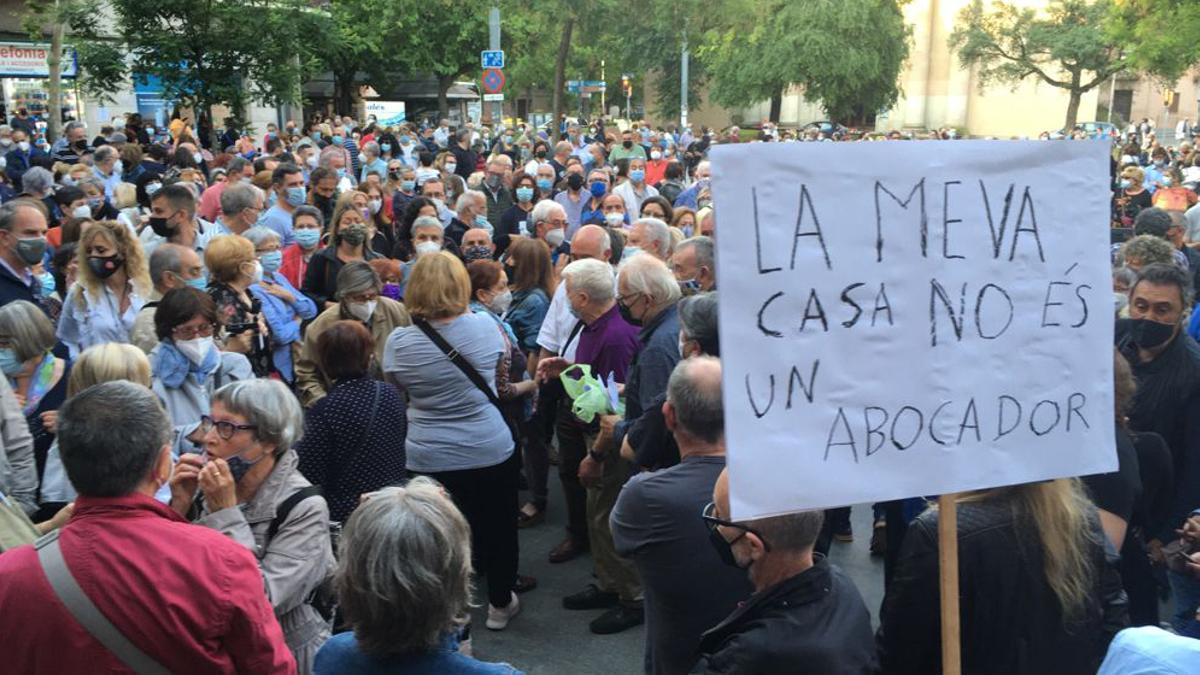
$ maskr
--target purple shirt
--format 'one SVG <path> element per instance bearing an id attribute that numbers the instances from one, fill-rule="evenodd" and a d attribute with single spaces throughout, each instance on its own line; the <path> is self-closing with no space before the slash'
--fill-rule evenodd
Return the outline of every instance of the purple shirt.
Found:
<path id="1" fill-rule="evenodd" d="M 575 358 L 575 363 L 590 365 L 594 375 L 603 378 L 613 378 L 620 383 L 625 383 L 628 370 L 633 359 L 642 346 L 638 338 L 639 329 L 626 322 L 620 315 L 615 302 L 610 309 L 595 321 L 582 329 Z"/>

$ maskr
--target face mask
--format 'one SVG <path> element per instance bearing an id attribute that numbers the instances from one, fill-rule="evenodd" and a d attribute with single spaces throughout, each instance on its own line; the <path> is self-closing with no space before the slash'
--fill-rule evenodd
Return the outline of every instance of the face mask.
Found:
<path id="1" fill-rule="evenodd" d="M 264 269 L 261 263 L 257 260 L 252 262 L 253 268 L 252 272 L 249 274 L 252 284 L 256 284 L 261 283 L 263 277 Z"/>
<path id="2" fill-rule="evenodd" d="M 0 138 L 0 146 L 7 148 L 11 146 L 14 142 L 8 137 Z"/>
<path id="3" fill-rule="evenodd" d="M 365 226 L 356 224 L 347 227 L 339 232 L 339 236 L 342 241 L 352 246 L 360 246 L 365 240 L 366 234 L 366 230 Z"/>
<path id="4" fill-rule="evenodd" d="M 569 189 L 573 191 L 578 191 L 584 185 L 584 179 L 582 175 L 578 174 L 569 174 L 567 177 L 567 184 Z"/>
<path id="5" fill-rule="evenodd" d="M 553 185 L 552 179 L 546 178 L 537 178 L 536 182 L 538 189 L 544 192 L 548 193 L 551 189 Z"/>
<path id="6" fill-rule="evenodd" d="M 639 184 L 643 182 L 645 177 L 645 171 L 640 169 L 636 170 L 632 170 L 629 172 L 629 176 L 632 181 Z"/>
<path id="7" fill-rule="evenodd" d="M 466 247 L 463 252 L 463 256 L 467 263 L 473 262 L 479 260 L 490 260 L 492 256 L 492 252 L 487 246 L 479 245 Z"/>
<path id="8" fill-rule="evenodd" d="M 533 154 L 533 155 L 539 159 L 545 159 L 548 153 L 544 150 L 539 150 Z"/>
<path id="9" fill-rule="evenodd" d="M 1154 162 L 1155 166 L 1160 168 L 1165 166 L 1167 162 L 1165 161 L 1167 160 L 1163 160 L 1159 159 L 1161 160 L 1155 160 Z"/>
<path id="10" fill-rule="evenodd" d="M 400 301 L 401 298 L 400 293 L 400 286 L 395 283 L 389 282 L 382 285 L 381 294 L 382 296 L 393 300 Z"/>
<path id="11" fill-rule="evenodd" d="M 303 229 L 297 229 L 293 231 L 293 235 L 296 242 L 300 244 L 302 248 L 308 249 L 312 249 L 319 243 L 321 232 L 320 230 L 311 228 L 305 228 Z"/>
<path id="12" fill-rule="evenodd" d="M 307 157 L 305 161 L 307 165 L 310 169 L 316 169 L 319 163 L 319 158 L 317 154 L 312 154 Z"/>
<path id="13" fill-rule="evenodd" d="M 359 303 L 347 303 L 346 309 L 352 316 L 365 323 L 370 321 L 377 304 L 376 300 Z"/>
<path id="14" fill-rule="evenodd" d="M 248 472 L 251 468 L 265 457 L 265 454 L 254 461 L 248 461 L 239 456 L 243 453 L 239 453 L 230 457 L 225 460 L 235 483 L 239 482 Z"/>
<path id="15" fill-rule="evenodd" d="M 124 261 L 118 255 L 106 256 L 108 257 L 92 256 L 87 257 L 87 262 L 92 273 L 97 277 L 101 279 L 107 279 L 119 269 Z"/>
<path id="16" fill-rule="evenodd" d="M 336 135 L 332 137 L 332 142 L 334 145 L 341 146 L 344 144 L 344 139 L 341 135 Z"/>
<path id="17" fill-rule="evenodd" d="M 504 144 L 509 145 L 511 145 L 513 141 L 513 137 L 510 135 L 505 135 L 504 137 L 503 135 L 503 140 Z"/>
<path id="18" fill-rule="evenodd" d="M 1163 177 L 1160 182 L 1165 187 L 1170 187 L 1172 183 L 1172 179 L 1168 177 Z"/>
<path id="19" fill-rule="evenodd" d="M 18 360 L 14 350 L 10 348 L 0 348 L 0 371 L 9 376 L 14 376 L 20 373 L 24 367 L 24 363 Z"/>
<path id="20" fill-rule="evenodd" d="M 192 279 L 184 280 L 185 284 L 190 287 L 204 292 L 207 288 L 207 279 L 203 276 Z"/>
<path id="21" fill-rule="evenodd" d="M 211 337 L 199 337 L 189 340 L 177 340 L 173 343 L 177 349 L 194 364 L 198 366 L 202 364 L 207 356 L 209 351 L 214 348 L 213 338 Z"/>
<path id="22" fill-rule="evenodd" d="M 338 168 L 340 169 L 337 169 L 337 175 L 339 179 L 340 180 L 345 178 L 346 176 L 346 169 L 342 168 Z"/>
<path id="23" fill-rule="evenodd" d="M 700 290 L 700 283 L 694 278 L 685 280 L 681 280 L 678 282 L 682 290 L 686 292 L 694 293 Z"/>
<path id="24" fill-rule="evenodd" d="M 381 143 L 380 146 L 381 152 L 385 153 L 389 153 L 391 150 L 391 144 L 387 143 Z"/>
<path id="25" fill-rule="evenodd" d="M 18 149 L 22 152 L 29 152 L 30 148 L 30 143 L 27 141 L 22 141 L 17 143 Z"/>
<path id="26" fill-rule="evenodd" d="M 1129 338 L 1132 343 L 1143 349 L 1153 349 L 1162 345 L 1172 338 L 1176 326 L 1145 319 L 1131 319 Z"/>
<path id="27" fill-rule="evenodd" d="M 103 203 L 103 198 L 99 197 L 88 198 L 88 203 L 92 210 L 100 208 Z"/>
<path id="28" fill-rule="evenodd" d="M 55 293 L 57 288 L 54 276 L 50 272 L 45 272 L 38 276 L 40 282 L 43 296 L 50 296 Z"/>
<path id="29" fill-rule="evenodd" d="M 489 230 L 490 232 L 493 229 L 491 225 L 483 214 L 479 214 L 474 217 L 473 222 L 474 226 Z"/>
<path id="30" fill-rule="evenodd" d="M 273 251 L 262 254 L 259 259 L 260 264 L 264 273 L 272 274 L 280 268 L 282 263 L 282 251 Z"/>
<path id="31" fill-rule="evenodd" d="M 629 307 L 618 300 L 618 309 L 621 316 L 627 323 L 636 327 L 640 327 L 642 324 L 642 320 L 638 319 L 633 316 Z"/>
<path id="32" fill-rule="evenodd" d="M 415 188 L 416 185 L 415 180 L 406 180 L 401 182 L 401 190 L 405 192 L 412 192 Z"/>
<path id="33" fill-rule="evenodd" d="M 435 207 L 439 213 L 439 217 L 445 210 L 445 202 L 441 199 L 434 198 L 433 200 Z"/>
<path id="34" fill-rule="evenodd" d="M 454 163 L 447 163 L 444 165 L 446 173 L 453 173 L 456 171 L 457 165 Z"/>
<path id="35" fill-rule="evenodd" d="M 709 530 L 709 541 L 723 563 L 732 567 L 740 569 L 746 569 L 749 565 L 744 566 L 738 563 L 732 549 L 732 545 L 722 537 L 720 533 L 714 528 Z"/>
<path id="36" fill-rule="evenodd" d="M 693 226 L 689 225 L 684 225 L 681 229 L 684 234 L 685 239 L 690 238 L 694 235 L 694 230 Z"/>
<path id="37" fill-rule="evenodd" d="M 616 227 L 624 224 L 624 214 L 616 212 L 605 213 L 604 219 L 607 225 L 611 227 Z M 627 247 L 625 250 L 629 250 Z"/>
<path id="38" fill-rule="evenodd" d="M 653 160 L 657 160 L 661 159 L 662 155 L 661 151 L 655 150 L 651 152 L 651 159 Z"/>
<path id="39" fill-rule="evenodd" d="M 71 215 L 75 218 L 89 218 L 91 215 L 91 208 L 85 204 L 79 206 L 72 210 Z"/>
<path id="40" fill-rule="evenodd" d="M 502 177 L 498 175 L 493 174 L 486 176 L 485 182 L 488 187 L 494 192 L 499 190 L 502 186 Z"/>
<path id="41" fill-rule="evenodd" d="M 1129 179 L 1121 179 L 1119 185 L 1123 189 L 1129 189 L 1132 185 L 1132 181 Z"/>
<path id="42" fill-rule="evenodd" d="M 520 187 L 516 189 L 516 195 L 519 202 L 530 202 L 533 196 L 533 189 L 528 187 Z"/>
<path id="43" fill-rule="evenodd" d="M 151 197 L 158 192 L 161 188 L 163 184 L 156 182 L 152 182 L 146 184 L 144 188 L 146 193 L 148 197 Z"/>
<path id="44" fill-rule="evenodd" d="M 626 140 L 622 142 L 622 146 L 626 149 L 628 149 L 632 148 L 633 142 L 630 140 Z"/>
<path id="45" fill-rule="evenodd" d="M 513 295 L 511 290 L 507 290 L 503 293 L 494 297 L 488 307 L 490 310 L 499 315 L 503 314 L 508 310 L 512 303 Z"/>
<path id="46" fill-rule="evenodd" d="M 545 238 L 546 241 L 552 250 L 556 249 L 561 246 L 565 238 L 565 234 L 564 230 L 560 228 L 556 228 L 547 232 Z"/>
<path id="47" fill-rule="evenodd" d="M 112 170 L 112 175 L 121 175 L 123 172 L 123 163 L 121 160 L 117 160 L 113 165 Z"/>
<path id="48" fill-rule="evenodd" d="M 194 163 L 199 164 L 203 163 L 204 159 L 203 155 L 201 153 L 197 152 L 192 155 Z"/>
<path id="49" fill-rule="evenodd" d="M 590 186 L 590 192 L 594 198 L 599 199 L 605 195 L 607 191 L 607 183 L 600 181 L 593 181 Z"/>
<path id="50" fill-rule="evenodd" d="M 441 244 L 431 241 L 424 241 L 416 245 L 415 249 L 417 257 L 421 257 L 432 253 L 436 253 L 442 250 Z"/>
<path id="51" fill-rule="evenodd" d="M 359 153 L 358 157 L 358 161 L 361 163 L 366 163 L 367 161 L 367 157 L 365 153 Z"/>
<path id="52" fill-rule="evenodd" d="M 383 203 L 382 200 L 377 199 L 368 201 L 368 208 L 371 214 L 373 215 L 378 213 L 382 207 Z"/>
<path id="53" fill-rule="evenodd" d="M 313 141 L 317 141 L 318 143 L 321 139 L 321 135 L 320 132 L 311 132 L 310 137 Z"/>
<path id="54" fill-rule="evenodd" d="M 403 145 L 409 145 L 412 141 L 410 135 L 402 135 L 398 137 L 399 144 Z"/>
<path id="55" fill-rule="evenodd" d="M 293 208 L 301 206 L 305 203 L 307 195 L 305 187 L 301 186 L 287 187 L 284 194 L 286 203 Z"/>

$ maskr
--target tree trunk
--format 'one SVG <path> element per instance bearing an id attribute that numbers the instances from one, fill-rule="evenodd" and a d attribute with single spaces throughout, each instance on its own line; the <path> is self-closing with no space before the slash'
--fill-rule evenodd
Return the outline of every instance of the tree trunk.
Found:
<path id="1" fill-rule="evenodd" d="M 1066 116 L 1064 133 L 1070 133 L 1077 121 L 1078 112 L 1083 92 L 1077 89 L 1071 89 L 1070 96 Z"/>
<path id="2" fill-rule="evenodd" d="M 448 89 L 453 85 L 454 80 L 454 76 L 438 76 L 438 106 L 440 119 L 449 119 Z M 480 120 L 475 121 L 480 123 Z"/>
<path id="3" fill-rule="evenodd" d="M 563 92 L 565 85 L 565 68 L 570 49 L 571 36 L 575 20 L 574 16 L 568 16 L 563 26 L 556 58 L 552 103 L 553 112 L 551 137 L 557 140 L 563 139 L 562 121 L 564 114 L 564 107 Z"/>
<path id="4" fill-rule="evenodd" d="M 782 103 L 782 90 L 777 92 L 771 97 L 770 102 L 769 121 L 777 125 L 780 121 Z"/>
<path id="5" fill-rule="evenodd" d="M 66 25 L 61 21 L 56 21 L 51 30 L 51 49 L 47 60 L 48 70 L 48 93 L 47 142 L 54 143 L 61 136 L 62 120 L 62 82 L 61 73 L 62 69 L 63 37 Z"/>

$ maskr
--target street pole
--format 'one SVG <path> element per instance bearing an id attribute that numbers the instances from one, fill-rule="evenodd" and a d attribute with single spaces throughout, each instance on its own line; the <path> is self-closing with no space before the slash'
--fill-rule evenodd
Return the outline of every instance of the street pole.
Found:
<path id="1" fill-rule="evenodd" d="M 680 117 L 680 133 L 686 128 L 688 115 L 688 102 L 689 54 L 688 49 L 686 23 L 685 24 L 682 40 L 681 66 Z"/>
<path id="2" fill-rule="evenodd" d="M 600 89 L 600 113 L 602 116 L 606 114 L 606 98 L 605 89 Z M 602 59 L 601 64 L 601 81 L 606 82 L 605 67 L 605 60 Z"/>
<path id="3" fill-rule="evenodd" d="M 501 50 L 500 20 L 500 10 L 497 4 L 492 6 L 489 15 L 489 50 Z M 493 104 L 492 121 L 493 125 L 502 123 L 503 117 L 503 101 L 495 101 Z"/>
<path id="4" fill-rule="evenodd" d="M 1111 124 L 1113 119 L 1113 109 L 1115 106 L 1115 85 L 1116 75 L 1115 73 L 1111 76 L 1110 89 L 1110 94 L 1108 110 L 1108 117 L 1107 121 Z"/>

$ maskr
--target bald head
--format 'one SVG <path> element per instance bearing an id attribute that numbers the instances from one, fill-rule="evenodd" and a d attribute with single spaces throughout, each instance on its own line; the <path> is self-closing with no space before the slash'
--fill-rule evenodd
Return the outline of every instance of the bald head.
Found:
<path id="1" fill-rule="evenodd" d="M 721 472 L 714 486 L 713 497 L 713 502 L 715 506 L 715 515 L 719 518 L 728 520 L 730 516 L 729 489 L 728 478 L 728 469 L 724 468 Z"/>
<path id="2" fill-rule="evenodd" d="M 671 374 L 667 388 L 667 397 L 663 410 L 668 427 L 675 434 L 682 457 L 697 454 L 724 454 L 723 407 L 721 393 L 721 362 L 712 356 L 699 356 L 680 361 Z"/>
<path id="3" fill-rule="evenodd" d="M 571 253 L 574 260 L 589 259 L 595 259 L 604 262 L 609 262 L 611 247 L 608 233 L 601 227 L 594 225 L 585 225 L 577 231 L 571 243 Z"/>

